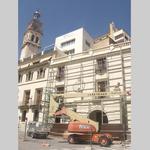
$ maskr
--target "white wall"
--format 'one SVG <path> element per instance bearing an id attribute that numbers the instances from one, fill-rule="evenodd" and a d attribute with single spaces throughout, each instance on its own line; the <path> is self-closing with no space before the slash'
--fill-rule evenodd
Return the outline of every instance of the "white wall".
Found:
<path id="1" fill-rule="evenodd" d="M 56 47 L 61 50 L 63 51 L 67 51 L 73 49 L 75 49 L 75 54 L 80 53 L 84 50 L 88 48 L 87 47 L 85 44 L 85 40 L 87 40 L 91 45 L 93 41 L 93 40 L 91 36 L 82 28 L 80 28 L 76 30 L 61 36 L 57 37 L 55 40 L 55 50 L 56 48 Z M 72 40 L 73 39 L 75 39 L 75 43 L 64 47 L 61 46 L 61 43 Z"/>
<path id="2" fill-rule="evenodd" d="M 84 34 L 83 39 L 83 51 L 89 49 L 91 46 L 92 48 L 93 43 L 93 39 L 89 34 L 88 32 L 83 29 L 83 36 Z M 90 42 L 90 47 L 86 45 L 86 40 L 89 44 Z"/>

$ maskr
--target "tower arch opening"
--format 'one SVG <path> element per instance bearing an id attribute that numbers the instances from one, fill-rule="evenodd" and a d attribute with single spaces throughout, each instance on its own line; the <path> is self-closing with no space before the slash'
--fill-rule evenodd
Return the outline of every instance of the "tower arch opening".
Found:
<path id="1" fill-rule="evenodd" d="M 36 37 L 36 39 L 35 43 L 38 43 L 39 41 L 39 37 Z"/>
<path id="2" fill-rule="evenodd" d="M 34 37 L 35 38 L 34 34 L 32 34 L 31 39 L 31 41 L 34 41 Z"/>
<path id="3" fill-rule="evenodd" d="M 101 126 L 103 124 L 108 124 L 108 118 L 106 114 L 107 113 L 102 112 L 104 111 L 99 110 L 96 110 L 92 111 L 89 115 L 89 119 L 90 119 L 99 123 L 99 131 Z"/>

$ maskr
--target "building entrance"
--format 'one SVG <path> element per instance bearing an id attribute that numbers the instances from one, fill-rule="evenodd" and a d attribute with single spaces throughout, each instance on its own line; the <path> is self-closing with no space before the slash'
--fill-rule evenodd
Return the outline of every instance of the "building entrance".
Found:
<path id="1" fill-rule="evenodd" d="M 108 122 L 108 118 L 106 114 L 100 110 L 96 110 L 92 111 L 89 115 L 89 119 L 90 119 L 99 123 L 99 131 L 100 129 L 101 124 L 107 124 Z"/>

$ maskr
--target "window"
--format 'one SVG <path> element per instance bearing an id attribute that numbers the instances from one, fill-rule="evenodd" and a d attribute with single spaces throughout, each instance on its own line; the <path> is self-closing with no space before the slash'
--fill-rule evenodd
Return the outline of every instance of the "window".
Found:
<path id="1" fill-rule="evenodd" d="M 40 42 L 39 41 L 39 37 L 36 37 L 36 43 Z"/>
<path id="2" fill-rule="evenodd" d="M 129 40 L 127 36 L 125 36 L 125 40 L 129 41 L 127 40 Z"/>
<path id="3" fill-rule="evenodd" d="M 57 91 L 56 90 L 57 94 L 61 94 L 64 93 L 64 86 L 60 86 L 62 87 L 57 87 L 56 89 Z"/>
<path id="4" fill-rule="evenodd" d="M 26 81 L 31 81 L 33 77 L 33 71 L 32 73 L 31 71 L 27 73 L 26 76 Z"/>
<path id="5" fill-rule="evenodd" d="M 97 91 L 100 92 L 106 92 L 107 90 L 107 81 L 99 81 L 101 82 L 97 82 Z M 106 96 L 98 96 L 98 98 L 104 98 Z"/>
<path id="6" fill-rule="evenodd" d="M 96 69 L 96 73 L 105 73 L 107 69 L 106 60 L 105 56 L 104 58 L 101 58 L 97 59 Z"/>
<path id="7" fill-rule="evenodd" d="M 107 81 L 99 81 L 101 82 L 97 82 L 97 91 L 100 92 L 106 92 L 107 90 Z"/>
<path id="8" fill-rule="evenodd" d="M 35 101 L 38 106 L 41 102 L 42 100 L 43 89 L 42 88 L 40 89 L 36 89 L 36 91 L 35 95 L 36 93 L 35 97 Z"/>
<path id="9" fill-rule="evenodd" d="M 32 33 L 31 40 L 32 41 L 34 41 L 34 35 Z"/>
<path id="10" fill-rule="evenodd" d="M 39 117 L 39 111 L 38 110 L 34 110 L 33 122 L 34 121 L 38 121 Z"/>
<path id="11" fill-rule="evenodd" d="M 119 39 L 119 38 L 123 37 L 123 34 L 118 34 L 120 35 L 115 36 L 115 40 Z"/>
<path id="12" fill-rule="evenodd" d="M 66 50 L 65 54 L 70 55 L 71 55 L 75 53 L 75 49 L 72 49 L 67 51 Z"/>
<path id="13" fill-rule="evenodd" d="M 60 110 L 64 105 L 63 101 L 64 103 L 64 98 L 61 96 L 57 96 L 56 98 L 56 102 L 60 104 L 59 105 L 58 110 Z M 56 87 L 56 93 L 59 94 L 63 94 L 64 92 L 64 86 L 58 86 L 60 87 Z"/>
<path id="14" fill-rule="evenodd" d="M 45 69 L 41 68 L 37 71 L 37 79 L 40 79 L 45 77 Z"/>
<path id="15" fill-rule="evenodd" d="M 90 43 L 86 40 L 85 43 L 88 47 L 90 47 Z"/>
<path id="16" fill-rule="evenodd" d="M 30 96 L 30 90 L 26 90 L 28 91 L 24 91 L 24 101 L 23 99 L 24 105 L 25 105 L 29 104 Z"/>
<path id="17" fill-rule="evenodd" d="M 62 67 L 58 67 L 56 76 L 56 80 L 60 81 L 64 79 L 65 73 L 65 67 L 63 65 Z"/>
<path id="18" fill-rule="evenodd" d="M 75 39 L 70 40 L 62 43 L 61 44 L 62 49 L 63 47 L 71 45 L 75 43 Z"/>
<path id="19" fill-rule="evenodd" d="M 119 40 L 115 43 L 120 43 L 124 42 L 124 39 L 120 40 Z"/>
<path id="20" fill-rule="evenodd" d="M 21 121 L 24 122 L 26 118 L 26 110 L 22 112 L 22 114 Z"/>
<path id="21" fill-rule="evenodd" d="M 23 75 L 21 74 L 19 74 L 18 77 L 18 83 L 21 83 L 22 81 L 22 79 Z"/>

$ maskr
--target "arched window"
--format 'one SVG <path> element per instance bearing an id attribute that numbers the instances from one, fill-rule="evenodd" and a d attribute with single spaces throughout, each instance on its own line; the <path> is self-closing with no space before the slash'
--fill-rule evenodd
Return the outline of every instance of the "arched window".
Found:
<path id="1" fill-rule="evenodd" d="M 36 43 L 38 43 L 39 39 L 39 37 L 36 37 Z"/>
<path id="2" fill-rule="evenodd" d="M 26 81 L 31 81 L 33 77 L 33 72 L 29 71 L 26 75 Z"/>
<path id="3" fill-rule="evenodd" d="M 32 41 L 34 41 L 34 35 L 32 33 L 31 40 Z"/>
<path id="4" fill-rule="evenodd" d="M 45 70 L 47 69 L 43 68 L 40 68 L 37 72 L 37 79 L 40 79 L 45 77 Z"/>

